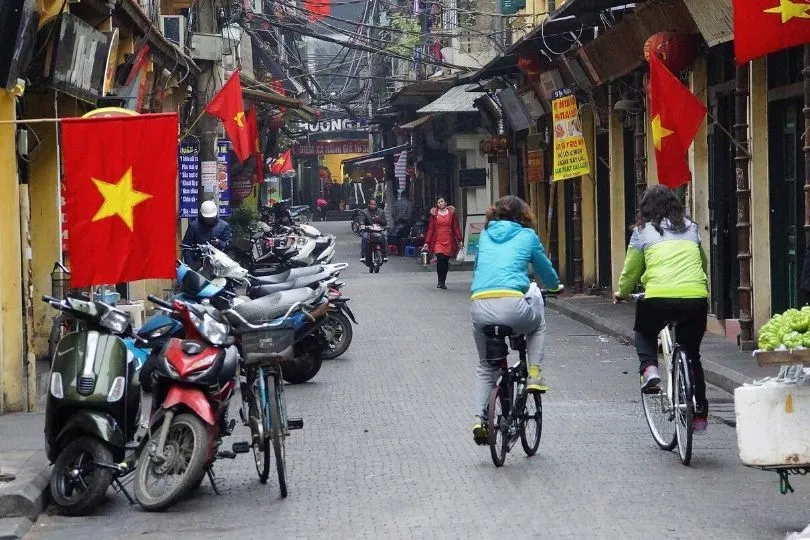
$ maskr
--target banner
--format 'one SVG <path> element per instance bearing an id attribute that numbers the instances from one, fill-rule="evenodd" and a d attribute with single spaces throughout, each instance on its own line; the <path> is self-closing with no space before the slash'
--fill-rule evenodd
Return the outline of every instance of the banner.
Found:
<path id="1" fill-rule="evenodd" d="M 199 203 L 198 198 L 198 193 L 200 178 L 200 167 L 199 142 L 193 138 L 188 138 L 181 142 L 179 148 L 178 166 L 179 188 L 179 216 L 182 218 L 193 218 L 197 216 Z"/>
<path id="2" fill-rule="evenodd" d="M 318 142 L 295 144 L 292 147 L 292 153 L 296 156 L 313 156 L 331 154 L 367 154 L 369 151 L 368 141 L 359 141 L 346 141 Z"/>
<path id="3" fill-rule="evenodd" d="M 586 146 L 578 116 L 578 110 L 576 98 L 572 94 L 552 100 L 552 109 L 554 132 L 553 181 L 560 181 L 590 174 L 590 166 Z"/>
<path id="4" fill-rule="evenodd" d="M 230 141 L 226 139 L 218 138 L 216 142 L 216 153 L 217 157 L 216 170 L 216 184 L 219 197 L 219 213 L 220 217 L 228 217 L 232 215 L 232 209 L 230 205 L 231 195 L 230 191 L 228 165 L 228 154 L 231 145 Z"/>

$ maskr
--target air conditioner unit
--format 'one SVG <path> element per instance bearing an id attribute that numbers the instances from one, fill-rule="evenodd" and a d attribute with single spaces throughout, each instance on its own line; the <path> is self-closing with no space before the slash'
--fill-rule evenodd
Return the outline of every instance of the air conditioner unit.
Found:
<path id="1" fill-rule="evenodd" d="M 185 17 L 181 15 L 165 15 L 160 17 L 160 29 L 164 36 L 170 41 L 178 45 L 181 50 L 185 50 L 186 27 L 187 21 Z"/>

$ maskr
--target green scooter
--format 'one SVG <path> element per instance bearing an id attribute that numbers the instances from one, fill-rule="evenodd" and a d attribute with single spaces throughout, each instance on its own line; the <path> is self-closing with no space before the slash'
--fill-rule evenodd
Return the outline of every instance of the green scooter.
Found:
<path id="1" fill-rule="evenodd" d="M 50 488 L 52 500 L 67 516 L 89 515 L 103 499 L 109 486 L 113 483 L 134 503 L 119 479 L 133 470 L 135 462 L 134 452 L 136 445 L 130 445 L 138 428 L 141 411 L 141 391 L 137 373 L 137 363 L 121 337 L 135 337 L 128 314 L 108 304 L 79 297 L 68 297 L 63 300 L 45 296 L 42 300 L 72 318 L 83 321 L 82 330 L 65 335 L 58 343 L 52 359 L 45 423 L 46 455 L 54 465 Z"/>

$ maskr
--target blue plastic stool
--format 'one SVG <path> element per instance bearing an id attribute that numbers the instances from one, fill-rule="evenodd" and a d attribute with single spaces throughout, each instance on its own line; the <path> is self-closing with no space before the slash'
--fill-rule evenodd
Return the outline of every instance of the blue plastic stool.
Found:
<path id="1" fill-rule="evenodd" d="M 416 257 L 416 246 L 406 246 L 404 249 L 403 256 L 406 257 Z"/>

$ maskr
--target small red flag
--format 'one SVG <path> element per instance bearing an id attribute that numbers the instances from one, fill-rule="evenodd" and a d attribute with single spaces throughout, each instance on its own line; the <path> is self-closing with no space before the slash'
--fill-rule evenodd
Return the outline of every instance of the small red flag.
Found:
<path id="1" fill-rule="evenodd" d="M 241 161 L 245 161 L 251 153 L 252 145 L 248 131 L 247 122 L 244 106 L 239 71 L 235 70 L 220 90 L 206 106 L 205 111 L 221 120 L 230 139 L 234 152 Z"/>
<path id="2" fill-rule="evenodd" d="M 289 149 L 280 156 L 280 157 L 273 161 L 271 168 L 271 174 L 274 176 L 280 176 L 285 173 L 294 171 L 294 169 L 292 161 L 291 150 Z"/>
<path id="3" fill-rule="evenodd" d="M 733 0 L 735 57 L 739 65 L 770 53 L 800 45 L 810 43 L 810 0 Z"/>
<path id="4" fill-rule="evenodd" d="M 663 64 L 654 53 L 650 58 L 650 106 L 651 128 L 655 150 L 656 163 L 660 183 L 673 189 L 691 181 L 691 173 L 686 159 L 688 150 L 707 112 L 705 105 L 682 84 Z"/>
<path id="5" fill-rule="evenodd" d="M 264 180 L 264 166 L 257 120 L 257 116 L 255 106 L 252 105 L 247 115 L 248 129 L 252 143 L 252 151 L 255 161 L 255 184 L 261 184 Z"/>
<path id="6" fill-rule="evenodd" d="M 77 118 L 63 119 L 61 126 L 67 227 L 70 231 L 71 283 L 76 287 L 118 283 L 150 278 L 175 278 L 176 248 L 174 238 L 177 215 L 176 197 L 178 116 L 173 113 L 81 119 Z"/>
<path id="7" fill-rule="evenodd" d="M 316 22 L 330 15 L 330 0 L 304 0 L 304 8 L 307 13 L 309 22 Z"/>

